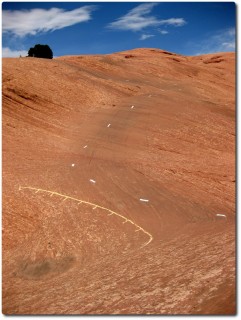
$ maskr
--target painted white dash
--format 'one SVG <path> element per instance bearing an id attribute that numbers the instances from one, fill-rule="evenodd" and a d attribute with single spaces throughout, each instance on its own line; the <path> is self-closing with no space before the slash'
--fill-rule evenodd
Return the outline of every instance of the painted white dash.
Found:
<path id="1" fill-rule="evenodd" d="M 140 198 L 140 201 L 145 202 L 149 202 L 149 200 L 148 199 L 144 199 Z"/>
<path id="2" fill-rule="evenodd" d="M 216 216 L 225 217 L 226 219 L 226 215 L 224 214 L 216 214 Z"/>
<path id="3" fill-rule="evenodd" d="M 88 145 L 86 145 L 82 148 L 87 148 Z"/>
<path id="4" fill-rule="evenodd" d="M 76 165 L 74 164 L 70 165 L 73 167 Z"/>
<path id="5" fill-rule="evenodd" d="M 108 124 L 107 127 L 110 127 L 111 125 L 112 124 Z"/>
<path id="6" fill-rule="evenodd" d="M 132 105 L 131 108 L 132 109 L 135 107 Z"/>
<path id="7" fill-rule="evenodd" d="M 88 180 L 93 183 L 96 183 L 96 181 L 92 179 Z"/>

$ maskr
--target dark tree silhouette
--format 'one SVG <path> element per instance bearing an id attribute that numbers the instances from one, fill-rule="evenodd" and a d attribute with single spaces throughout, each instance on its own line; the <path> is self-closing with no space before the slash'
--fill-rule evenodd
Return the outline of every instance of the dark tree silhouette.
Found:
<path id="1" fill-rule="evenodd" d="M 34 57 L 34 48 L 31 47 L 28 52 L 28 56 L 30 57 Z"/>
<path id="2" fill-rule="evenodd" d="M 36 44 L 33 49 L 32 47 L 31 47 L 28 52 L 28 56 L 31 57 L 44 58 L 48 59 L 52 59 L 53 57 L 53 53 L 50 47 L 47 45 Z"/>

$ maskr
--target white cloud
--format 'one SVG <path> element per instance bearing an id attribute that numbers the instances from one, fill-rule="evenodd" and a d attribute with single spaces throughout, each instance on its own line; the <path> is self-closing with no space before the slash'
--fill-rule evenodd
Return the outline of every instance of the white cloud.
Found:
<path id="1" fill-rule="evenodd" d="M 154 37 L 154 35 L 148 34 L 142 34 L 139 40 L 145 40 L 149 38 Z"/>
<path id="2" fill-rule="evenodd" d="M 163 35 L 170 33 L 169 32 L 165 30 L 158 30 L 160 34 L 161 33 Z"/>
<path id="3" fill-rule="evenodd" d="M 87 21 L 91 19 L 91 13 L 96 7 L 91 5 L 89 6 L 84 6 L 80 8 L 70 11 L 66 11 L 60 8 L 42 9 L 20 10 L 2 10 L 2 27 L 3 33 L 9 32 L 17 36 L 22 37 L 28 35 L 34 35 L 39 32 L 45 32 L 52 31 L 76 24 L 78 23 Z"/>
<path id="4" fill-rule="evenodd" d="M 161 20 L 160 19 L 159 24 L 162 25 L 166 24 L 167 25 L 177 26 L 176 27 L 182 26 L 186 24 L 186 21 L 182 18 L 169 18 L 171 19 Z"/>
<path id="5" fill-rule="evenodd" d="M 234 51 L 236 46 L 235 43 L 235 28 L 231 28 L 227 29 L 221 30 L 210 35 L 206 37 L 206 39 L 201 41 L 197 44 L 190 43 L 189 46 L 192 46 L 194 50 L 194 54 L 198 55 L 211 53 L 220 52 Z"/>
<path id="6" fill-rule="evenodd" d="M 235 36 L 235 28 L 231 28 L 227 30 L 226 33 L 228 36 Z"/>
<path id="7" fill-rule="evenodd" d="M 233 41 L 229 41 L 231 42 L 223 42 L 222 45 L 223 49 L 226 50 L 235 50 L 235 42 Z"/>
<path id="8" fill-rule="evenodd" d="M 20 55 L 24 57 L 28 55 L 28 52 L 24 50 L 11 50 L 10 48 L 6 47 L 5 46 L 2 50 L 2 57 L 19 57 Z"/>
<path id="9" fill-rule="evenodd" d="M 125 15 L 121 17 L 115 21 L 109 24 L 108 27 L 115 29 L 124 30 L 139 31 L 147 27 L 152 27 L 160 25 L 166 25 L 181 26 L 185 24 L 186 23 L 184 19 L 182 18 L 172 18 L 164 20 L 160 20 L 153 16 L 148 15 L 152 10 L 154 6 L 155 6 L 159 3 L 146 3 L 139 5 L 131 10 Z"/>

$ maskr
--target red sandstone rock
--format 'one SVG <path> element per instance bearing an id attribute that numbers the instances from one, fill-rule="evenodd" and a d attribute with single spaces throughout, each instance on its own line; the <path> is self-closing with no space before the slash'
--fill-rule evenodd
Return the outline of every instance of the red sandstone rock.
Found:
<path id="1" fill-rule="evenodd" d="M 192 57 L 187 57 L 155 49 L 137 49 L 110 55 L 80 56 L 67 56 L 51 60 L 31 58 L 3 59 L 3 258 L 3 313 L 8 314 L 235 314 L 235 304 L 235 53 L 221 53 Z M 134 59 L 124 59 L 128 55 L 134 55 Z M 225 213 L 226 219 L 216 215 Z M 140 198 L 150 201 L 141 203 Z"/>

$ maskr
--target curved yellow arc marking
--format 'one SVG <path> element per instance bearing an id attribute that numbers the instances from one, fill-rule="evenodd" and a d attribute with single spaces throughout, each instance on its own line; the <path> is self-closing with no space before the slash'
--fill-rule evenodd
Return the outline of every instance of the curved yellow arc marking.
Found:
<path id="1" fill-rule="evenodd" d="M 63 201 L 70 199 L 78 202 L 78 204 L 82 204 L 83 203 L 89 205 L 90 205 L 94 208 L 93 209 L 97 208 L 110 212 L 108 215 L 115 215 L 125 220 L 123 223 L 124 223 L 128 222 L 132 224 L 137 228 L 134 232 L 141 231 L 147 235 L 148 235 L 149 239 L 145 244 L 141 246 L 141 248 L 147 245 L 153 240 L 153 236 L 147 231 L 140 226 L 136 224 L 136 223 L 122 215 L 115 212 L 109 209 L 98 205 L 93 203 L 78 199 L 67 195 L 61 194 L 57 192 L 46 190 L 38 188 L 30 187 L 23 187 L 19 186 L 19 190 L 26 189 L 33 190 L 36 192 L 34 193 L 43 192 L 50 194 L 51 198 L 54 194 L 55 195 L 59 196 L 65 199 Z"/>

